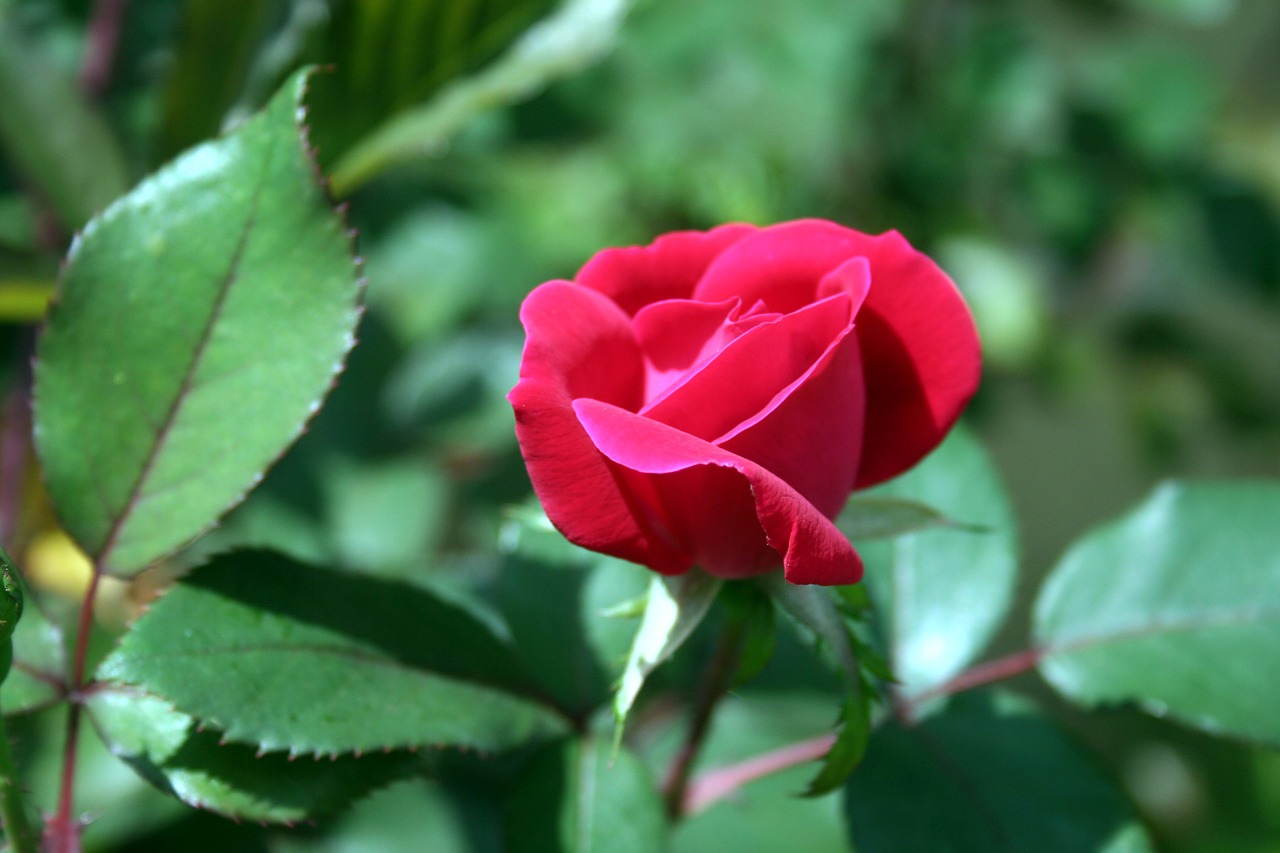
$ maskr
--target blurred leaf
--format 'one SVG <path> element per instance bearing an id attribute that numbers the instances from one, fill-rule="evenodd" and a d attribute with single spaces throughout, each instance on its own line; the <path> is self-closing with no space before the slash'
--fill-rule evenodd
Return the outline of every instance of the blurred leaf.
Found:
<path id="1" fill-rule="evenodd" d="M 248 745 L 223 743 L 219 731 L 201 728 L 193 718 L 174 709 L 167 701 L 141 691 L 98 687 L 86 704 L 91 718 L 111 750 L 155 786 L 192 806 L 238 819 L 291 824 L 336 809 L 378 787 L 413 772 L 422 760 L 404 753 L 380 753 L 362 757 L 345 756 L 332 760 L 306 757 L 296 760 L 282 753 L 261 754 Z"/>
<path id="2" fill-rule="evenodd" d="M 438 542 L 447 506 L 447 483 L 438 469 L 415 458 L 402 458 L 362 465 L 348 460 L 334 463 L 326 480 L 329 526 L 343 562 L 354 569 L 382 574 L 405 576 L 420 569 Z"/>
<path id="3" fill-rule="evenodd" d="M 191 539 L 242 498 L 315 412 L 353 341 L 360 292 L 343 223 L 326 202 L 302 143 L 301 108 L 306 72 L 296 75 L 263 113 L 227 137 L 192 150 L 150 178 L 92 223 L 70 253 L 59 294 L 40 343 L 35 395 L 36 436 L 51 498 L 63 523 L 84 550 L 115 574 L 133 574 Z"/>
<path id="4" fill-rule="evenodd" d="M 771 660 L 775 649 L 777 637 L 776 615 L 772 600 L 756 585 L 748 582 L 727 584 L 722 587 L 721 600 L 726 610 L 727 623 L 743 626 L 737 671 L 734 675 L 732 687 L 740 686 L 748 682 L 761 672 Z"/>
<path id="5" fill-rule="evenodd" d="M 552 16 L 530 28 L 500 59 L 477 75 L 457 81 L 421 107 L 395 114 L 347 150 L 332 170 L 332 185 L 335 196 L 345 197 L 374 176 L 401 162 L 442 151 L 452 136 L 477 114 L 527 98 L 556 78 L 575 72 L 597 60 L 611 47 L 632 0 L 565 0 L 561 8 Z"/>
<path id="6" fill-rule="evenodd" d="M 60 687 L 68 678 L 67 662 L 61 629 L 48 619 L 33 596 L 28 595 L 27 604 L 13 636 L 13 666 L 0 691 L 0 702 L 6 715 L 31 711 L 57 701 L 63 695 Z"/>
<path id="7" fill-rule="evenodd" d="M 696 569 L 675 577 L 666 577 L 655 574 L 649 584 L 640 625 L 635 633 L 627 663 L 618 685 L 613 704 L 617 724 L 615 740 L 620 738 L 628 715 L 647 677 L 680 647 L 706 615 L 722 584 L 721 580 Z"/>
<path id="8" fill-rule="evenodd" d="M 590 737 L 547 746 L 535 757 L 516 784 L 508 805 L 505 849 L 517 853 L 658 853 L 667 849 L 665 819 L 662 802 L 646 767 L 627 750 L 612 751 L 606 743 Z"/>
<path id="9" fill-rule="evenodd" d="M 621 673 L 635 629 L 635 621 L 604 615 L 608 607 L 643 594 L 649 574 L 640 567 L 574 546 L 553 528 L 537 504 L 514 510 L 503 524 L 500 537 L 502 567 L 499 582 L 501 608 L 512 635 L 512 645 L 531 673 L 561 702 L 583 716 L 607 702 L 612 682 Z"/>
<path id="10" fill-rule="evenodd" d="M 321 754 L 356 753 L 379 749 L 452 745 L 480 750 L 504 750 L 560 732 L 563 721 L 546 706 L 506 691 L 531 688 L 510 648 L 467 610 L 423 589 L 382 580 L 309 567 L 270 552 L 241 552 L 219 558 L 178 584 L 137 620 L 116 651 L 100 666 L 97 678 L 119 685 L 136 686 L 224 733 L 227 739 L 268 750 Z"/>
<path id="11" fill-rule="evenodd" d="M 1086 706 L 1131 701 L 1160 716 L 1166 715 L 1208 731 L 1280 743 L 1280 720 L 1272 711 L 1280 699 L 1276 682 L 1258 675 L 1280 667 L 1280 483 L 1244 482 L 1164 485 L 1146 501 L 1127 516 L 1084 537 L 1067 553 L 1046 582 L 1035 605 L 1034 629 L 1037 646 L 1043 650 L 1040 671 L 1063 695 Z"/>
<path id="12" fill-rule="evenodd" d="M 191 146 L 217 135 L 223 128 L 223 121 L 247 83 L 254 55 L 282 4 L 277 0 L 259 0 L 255 2 L 227 2 L 223 0 L 189 0 L 184 3 L 180 32 L 163 97 L 162 117 L 159 132 L 159 159 L 168 160 Z"/>
<path id="13" fill-rule="evenodd" d="M 1000 625 L 1011 604 L 1016 578 L 1014 522 L 1008 500 L 989 459 L 976 439 L 965 429 L 956 429 L 920 466 L 870 493 L 874 496 L 919 501 L 966 525 L 962 528 L 916 532 L 888 542 L 874 541 L 858 545 L 867 567 L 864 582 L 870 589 L 885 632 L 891 667 L 907 695 L 922 692 L 945 681 L 977 657 Z"/>
<path id="14" fill-rule="evenodd" d="M 955 527 L 959 526 L 941 513 L 922 503 L 898 498 L 859 494 L 851 497 L 836 520 L 837 527 L 852 541 L 856 543 L 872 539 L 887 539 L 922 530 L 941 527 Z"/>
<path id="15" fill-rule="evenodd" d="M 865 759 L 846 787 L 845 809 L 852 841 L 858 850 L 873 853 L 913 853 L 930 850 L 983 853 L 1035 850 L 1039 853 L 1145 853 L 1153 848 L 1124 795 L 1061 730 L 1036 714 L 1025 702 L 984 694 L 959 696 L 947 709 L 913 728 L 892 723 L 874 733 Z"/>
<path id="16" fill-rule="evenodd" d="M 937 255 L 940 264 L 952 275 L 970 307 L 981 338 L 984 363 L 1003 368 L 1024 371 L 1030 368 L 1045 343 L 1049 328 L 1049 301 L 1044 282 L 1033 264 L 1011 249 L 989 241 L 967 237 L 954 237 L 941 246 Z"/>
<path id="17" fill-rule="evenodd" d="M 54 292 L 53 282 L 17 280 L 0 280 L 0 323 L 35 323 L 43 319 Z"/>
<path id="18" fill-rule="evenodd" d="M 420 850 L 432 853 L 475 853 L 446 788 L 435 780 L 417 778 L 397 782 L 356 803 L 332 825 L 319 832 L 311 832 L 301 828 L 272 841 L 272 853 L 356 853 L 360 851 L 401 851 Z"/>
<path id="19" fill-rule="evenodd" d="M 77 229 L 127 189 L 130 180 L 119 147 L 104 119 L 86 102 L 73 81 L 26 41 L 9 19 L 9 9 L 0 8 L 0 131 L 0 146 L 12 159 L 15 165 L 46 197 L 65 229 Z"/>

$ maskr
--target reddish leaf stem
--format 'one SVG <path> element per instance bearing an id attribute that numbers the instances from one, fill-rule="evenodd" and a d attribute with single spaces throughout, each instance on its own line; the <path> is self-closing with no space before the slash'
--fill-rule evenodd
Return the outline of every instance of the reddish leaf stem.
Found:
<path id="1" fill-rule="evenodd" d="M 1030 648 L 976 666 L 962 672 L 942 684 L 905 699 L 904 703 L 911 710 L 931 700 L 952 695 L 1022 674 L 1035 668 L 1045 653 L 1044 649 Z"/>
<path id="2" fill-rule="evenodd" d="M 110 81 L 128 0 L 97 0 L 89 23 L 80 78 L 81 87 L 90 97 L 100 97 L 106 90 Z"/>
<path id="3" fill-rule="evenodd" d="M 83 601 L 79 617 L 70 688 L 68 694 L 69 705 L 66 730 L 66 741 L 57 812 L 45 826 L 44 847 L 46 853 L 80 853 L 80 821 L 73 816 L 74 800 L 74 788 L 82 704 L 89 639 L 93 625 L 94 604 L 103 571 L 100 563 L 95 563 L 93 575 Z"/>
<path id="4" fill-rule="evenodd" d="M 789 745 L 738 763 L 715 769 L 699 775 L 688 785 L 683 804 L 683 813 L 691 815 L 701 811 L 730 795 L 746 784 L 761 778 L 797 765 L 820 759 L 831 749 L 836 739 L 835 734 L 827 734 Z"/>

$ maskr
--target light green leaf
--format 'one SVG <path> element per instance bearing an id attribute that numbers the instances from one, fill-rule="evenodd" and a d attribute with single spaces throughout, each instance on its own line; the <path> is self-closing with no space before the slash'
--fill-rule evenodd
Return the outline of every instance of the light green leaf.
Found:
<path id="1" fill-rule="evenodd" d="M 547 746 L 533 761 L 517 783 L 509 804 L 505 848 L 513 853 L 660 853 L 666 849 L 666 825 L 662 802 L 646 767 L 627 750 L 612 751 L 607 744 L 591 737 Z"/>
<path id="2" fill-rule="evenodd" d="M 619 739 L 628 714 L 648 675 L 676 651 L 704 618 L 722 585 L 721 580 L 696 569 L 683 575 L 672 577 L 654 576 L 649 585 L 644 612 L 614 698 L 614 711 L 617 722 L 617 735 Z"/>
<path id="3" fill-rule="evenodd" d="M 987 694 L 959 696 L 946 710 L 911 728 L 892 723 L 874 732 L 864 761 L 845 786 L 845 810 L 852 842 L 858 850 L 891 853 L 945 850 L 957 853 L 1081 853 L 1149 853 L 1152 845 L 1121 790 L 1057 727 L 1035 713 L 1025 702 Z"/>
<path id="4" fill-rule="evenodd" d="M 57 701 L 62 695 L 60 685 L 66 681 L 68 669 L 61 629 L 47 619 L 38 604 L 29 600 L 12 638 L 13 648 L 13 666 L 0 691 L 0 706 L 5 714 L 28 712 Z"/>
<path id="5" fill-rule="evenodd" d="M 227 137 L 192 150 L 144 182 L 92 222 L 73 247 L 37 354 L 35 399 L 36 438 L 50 495 L 65 527 L 82 548 L 114 574 L 131 575 L 190 540 L 244 496 L 318 408 L 353 341 L 360 292 L 346 228 L 327 203 L 306 150 L 301 108 L 306 72 L 295 75 L 265 110 Z"/>
<path id="6" fill-rule="evenodd" d="M 1206 730 L 1280 743 L 1280 718 L 1273 712 L 1280 702 L 1280 689 L 1274 679 L 1259 675 L 1280 670 L 1280 482 L 1240 482 L 1228 483 L 1166 484 L 1129 515 L 1082 538 L 1063 558 L 1044 585 L 1034 610 L 1034 636 L 1043 653 L 1040 671 L 1065 696 L 1085 706 L 1134 701 L 1151 712 L 1172 717 Z"/>
<path id="7" fill-rule="evenodd" d="M 240 552 L 218 558 L 170 590 L 139 619 L 96 675 L 119 688 L 133 687 L 171 702 L 177 709 L 223 732 L 227 739 L 264 750 L 333 755 L 387 749 L 452 745 L 480 750 L 502 750 L 554 735 L 564 730 L 562 719 L 541 703 L 509 692 L 533 690 L 508 646 L 466 609 L 422 589 L 366 576 L 347 575 L 305 566 L 271 552 Z"/>
<path id="8" fill-rule="evenodd" d="M 893 540 L 857 543 L 866 564 L 865 584 L 870 588 L 883 629 L 891 667 L 907 696 L 921 693 L 942 683 L 973 661 L 998 629 L 1012 602 L 1017 570 L 1014 522 L 1008 500 L 996 473 L 980 444 L 967 430 L 957 429 L 918 467 L 872 492 L 872 497 L 908 500 L 928 506 L 964 525 L 953 529 L 922 530 Z"/>
<path id="9" fill-rule="evenodd" d="M 152 784 L 189 805 L 238 819 L 282 823 L 295 823 L 338 808 L 373 789 L 413 772 L 422 763 L 415 756 L 399 753 L 317 760 L 308 757 L 295 760 L 281 753 L 261 754 L 249 746 L 222 742 L 220 732 L 199 727 L 193 718 L 176 710 L 165 700 L 139 691 L 98 688 L 86 703 L 91 719 L 110 749 Z"/>

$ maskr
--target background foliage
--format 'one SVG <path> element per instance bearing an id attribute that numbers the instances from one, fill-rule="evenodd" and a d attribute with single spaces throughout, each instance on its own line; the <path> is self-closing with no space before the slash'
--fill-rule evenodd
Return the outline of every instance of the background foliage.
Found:
<path id="1" fill-rule="evenodd" d="M 519 41 L 520 32 L 553 11 L 551 2 L 131 1 L 115 41 L 102 29 L 113 2 L 0 0 L 0 539 L 26 573 L 42 608 L 29 607 L 17 640 L 37 669 L 66 668 L 57 632 L 87 584 L 88 569 L 55 525 L 26 439 L 34 336 L 72 233 L 144 175 L 260 108 L 301 62 L 333 63 L 309 96 L 311 136 L 357 231 L 368 289 L 359 345 L 323 411 L 257 490 L 218 529 L 154 571 L 103 586 L 98 655 L 169 577 L 232 545 L 272 546 L 299 560 L 425 585 L 447 625 L 489 638 L 496 608 L 523 659 L 511 664 L 551 691 L 553 704 L 581 716 L 600 706 L 627 653 L 627 627 L 592 615 L 645 588 L 625 567 L 566 550 L 512 509 L 529 495 L 503 396 L 514 382 L 521 342 L 516 307 L 533 284 L 572 273 L 592 251 L 675 228 L 820 215 L 869 231 L 896 228 L 938 259 L 966 291 L 983 334 L 988 373 L 968 420 L 992 462 L 964 435 L 945 447 L 948 468 L 985 485 L 960 491 L 924 474 L 889 486 L 884 495 L 922 501 L 961 521 L 1000 528 L 1010 541 L 975 540 L 944 529 L 866 547 L 867 559 L 919 567 L 926 595 L 914 598 L 868 583 L 875 604 L 913 632 L 891 641 L 906 690 L 923 697 L 987 649 L 987 658 L 1067 636 L 1072 613 L 1098 613 L 1099 602 L 1034 597 L 1044 575 L 1089 572 L 1130 528 L 1108 529 L 1063 552 L 1087 531 L 1136 505 L 1164 478 L 1280 476 L 1280 16 L 1272 0 L 834 0 L 665 2 L 624 3 L 576 2 L 577 17 L 539 42 Z M 604 752 L 595 740 L 550 741 L 519 768 L 445 753 L 428 779 L 394 753 L 370 783 L 405 777 L 352 809 L 296 832 L 239 825 L 181 808 L 113 759 L 93 733 L 82 758 L 81 808 L 101 816 L 85 842 L 107 848 L 339 849 L 346 844 L 492 850 L 503 829 L 533 838 L 556 780 L 594 778 Z M 1165 850 L 1275 851 L 1280 825 L 1280 760 L 1271 749 L 1209 737 L 1122 706 L 1084 716 L 1032 676 L 1015 682 L 1042 710 L 1000 693 L 975 694 L 930 725 L 942 742 L 986 743 L 997 717 L 1039 756 L 1064 747 L 1044 713 L 1089 747 L 1123 794 L 1097 793 L 1091 763 L 1076 777 L 1093 808 L 1085 831 L 1105 840 L 1132 804 Z M 847 819 L 870 850 L 878 827 L 833 799 L 791 799 L 813 774 L 804 767 L 751 785 L 747 803 L 714 806 L 681 827 L 674 848 L 775 850 L 780 839 L 815 850 L 842 849 Z M 772 665 L 728 701 L 708 747 L 707 764 L 748 757 L 822 732 L 832 723 L 831 680 L 783 630 Z M 247 793 L 234 756 L 215 774 L 216 731 L 204 737 L 167 707 L 118 709 L 107 692 L 95 699 L 105 739 L 206 804 Z M 19 753 L 37 804 L 52 808 L 62 728 L 46 684 L 17 671 L 2 692 Z M 1179 696 L 1119 696 L 1085 654 L 1048 659 L 1043 673 L 1069 697 L 1174 704 Z M 642 706 L 636 752 L 624 752 L 622 794 L 644 821 L 661 812 L 646 792 L 674 745 L 646 741 Z M 451 676 L 392 637 L 377 640 L 378 654 L 417 673 L 426 692 L 453 690 Z M 965 608 L 963 625 L 923 618 L 965 595 L 965 573 L 927 574 L 952 559 L 1000 594 Z M 1138 512 L 1177 531 L 1204 491 L 1160 490 Z M 866 765 L 894 768 L 912 786 L 913 747 L 891 729 L 872 743 Z M 218 589 L 216 562 L 155 615 L 178 617 Z M 698 679 L 695 654 L 658 670 L 656 690 L 678 695 Z M 1254 500 L 1220 518 L 1196 514 L 1196 542 L 1246 515 Z M 538 621 L 548 610 L 582 629 L 552 646 Z M 147 637 L 139 632 L 105 666 L 124 679 Z M 948 661 L 921 625 L 968 638 Z M 518 702 L 506 710 L 524 725 L 553 727 Z M 317 751 L 347 752 L 316 719 Z M 321 803 L 332 793 L 302 781 L 300 800 Z M 513 792 L 506 812 L 485 794 L 496 786 Z M 1250 653 L 1256 639 L 1208 637 Z M 344 791 L 369 787 L 353 763 Z M 1008 754 L 1007 774 L 1039 772 Z M 158 730 L 179 732 L 166 743 L 140 735 Z M 282 802 L 267 817 L 298 819 Z M 284 618 L 261 631 L 296 631 Z M 876 809 L 870 793 L 848 807 Z M 325 593 L 349 601 L 340 581 Z"/>

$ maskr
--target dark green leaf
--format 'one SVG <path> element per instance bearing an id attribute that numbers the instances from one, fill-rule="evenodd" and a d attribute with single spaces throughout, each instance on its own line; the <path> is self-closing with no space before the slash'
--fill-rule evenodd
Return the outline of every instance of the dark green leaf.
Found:
<path id="1" fill-rule="evenodd" d="M 306 74 L 295 75 L 265 111 L 227 137 L 192 150 L 150 178 L 92 222 L 69 256 L 59 293 L 40 344 L 35 393 L 36 437 L 50 494 L 64 525 L 83 549 L 114 573 L 132 574 L 191 539 L 244 496 L 318 408 L 352 342 L 360 294 L 346 229 L 319 189 L 300 125 Z"/>
<path id="2" fill-rule="evenodd" d="M 67 230 L 78 228 L 126 190 L 130 182 L 119 147 L 105 121 L 78 91 L 75 81 L 24 40 L 21 33 L 9 22 L 9 8 L 0 8 L 0 121 L 0 147 L 45 196 Z"/>
<path id="3" fill-rule="evenodd" d="M 936 850 L 981 853 L 1080 853 L 1084 851 L 1139 853 L 1151 850 L 1150 842 L 1121 791 L 1057 727 L 1033 713 L 1024 703 L 982 693 L 958 697 L 945 711 L 910 729 L 891 724 L 873 733 L 864 761 L 845 786 L 845 809 L 853 843 L 858 850 L 873 853 L 913 853 Z"/>
<path id="4" fill-rule="evenodd" d="M 882 618 L 891 667 L 908 696 L 940 684 L 976 659 L 1000 625 L 1012 601 L 1017 569 L 1013 518 L 1006 495 L 991 464 L 976 438 L 959 428 L 916 469 L 876 490 L 872 495 L 920 502 L 965 525 L 961 528 L 918 531 L 888 542 L 875 541 L 857 545 L 866 563 L 866 582 Z"/>
<path id="5" fill-rule="evenodd" d="M 848 686 L 859 685 L 861 679 L 856 651 L 849 629 L 828 588 L 813 586 L 799 586 L 786 583 L 779 573 L 773 573 L 760 581 L 763 587 L 789 616 L 811 633 L 823 653 L 827 655 Z"/>
<path id="6" fill-rule="evenodd" d="M 730 623 L 740 625 L 742 633 L 737 671 L 734 676 L 733 686 L 741 686 L 757 676 L 771 660 L 776 646 L 776 615 L 772 600 L 757 585 L 749 583 L 729 583 L 722 586 L 721 599 L 727 612 L 725 618 Z"/>
<path id="7" fill-rule="evenodd" d="M 506 849 L 518 853 L 659 853 L 666 849 L 666 824 L 661 800 L 645 766 L 627 750 L 612 751 L 607 743 L 588 738 L 549 745 L 535 757 L 517 784 L 510 800 L 506 830 Z"/>
<path id="8" fill-rule="evenodd" d="M 531 689 L 509 648 L 465 608 L 422 589 L 375 578 L 341 574 L 302 565 L 270 552 L 243 552 L 220 557 L 172 589 L 140 618 L 99 670 L 97 677 L 117 685 L 135 685 L 224 733 L 232 741 L 296 753 L 337 754 L 389 748 L 448 745 L 499 751 L 562 731 L 562 720 L 543 704 L 511 694 L 506 688 Z"/>
<path id="9" fill-rule="evenodd" d="M 280 753 L 260 754 L 251 746 L 223 742 L 219 732 L 200 728 L 194 719 L 177 711 L 167 701 L 140 691 L 98 688 L 87 703 L 91 718 L 111 750 L 151 783 L 187 804 L 239 819 L 290 824 L 334 810 L 378 787 L 415 771 L 422 761 L 405 753 L 374 754 L 362 757 L 343 756 L 335 760 L 306 757 L 295 759 Z"/>
<path id="10" fill-rule="evenodd" d="M 804 792 L 806 796 L 819 796 L 835 790 L 847 780 L 861 762 L 865 754 L 871 731 L 871 709 L 868 693 L 864 690 L 847 698 L 841 713 L 840 728 L 837 738 L 823 760 L 823 765 Z"/>
<path id="11" fill-rule="evenodd" d="M 512 634 L 513 646 L 534 676 L 560 701 L 579 714 L 587 714 L 608 700 L 612 682 L 622 671 L 636 623 L 634 619 L 605 615 L 610 607 L 642 595 L 650 574 L 638 566 L 590 552 L 568 542 L 548 521 L 540 508 L 526 507 L 513 512 L 503 526 L 500 540 L 503 558 L 500 582 L 501 607 Z"/>
<path id="12" fill-rule="evenodd" d="M 1158 715 L 1166 714 L 1206 730 L 1280 742 L 1280 718 L 1273 712 L 1280 698 L 1276 680 L 1259 675 L 1280 670 L 1280 484 L 1264 482 L 1166 484 L 1126 517 L 1084 537 L 1066 554 L 1046 583 L 1035 606 L 1034 635 L 1044 653 L 1040 671 L 1063 694 L 1084 705 L 1133 701 Z"/>

